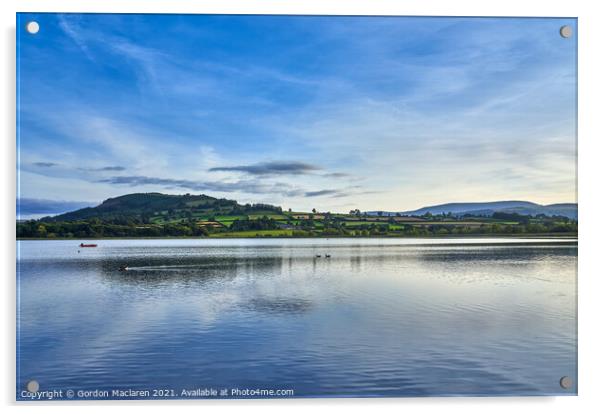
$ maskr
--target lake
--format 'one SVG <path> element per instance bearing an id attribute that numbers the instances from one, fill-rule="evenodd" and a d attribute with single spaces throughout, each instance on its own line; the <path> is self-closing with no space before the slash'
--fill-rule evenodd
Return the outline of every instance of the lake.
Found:
<path id="1" fill-rule="evenodd" d="M 294 397 L 501 395 L 576 395 L 577 383 L 576 287 L 577 243 L 573 239 L 224 239 L 202 240 L 99 240 L 97 248 L 78 248 L 80 241 L 18 241 L 17 399 L 29 399 L 22 394 L 28 380 L 38 380 L 41 390 L 74 390 L 74 398 L 107 398 L 115 390 L 125 390 L 120 398 L 146 397 L 129 391 L 151 391 L 157 398 L 199 398 L 192 391 L 229 389 L 229 397 L 258 396 L 247 393 L 232 395 L 232 390 L 294 390 Z M 562 376 L 572 377 L 573 385 L 565 390 L 558 384 Z M 129 271 L 118 269 L 127 264 Z"/>

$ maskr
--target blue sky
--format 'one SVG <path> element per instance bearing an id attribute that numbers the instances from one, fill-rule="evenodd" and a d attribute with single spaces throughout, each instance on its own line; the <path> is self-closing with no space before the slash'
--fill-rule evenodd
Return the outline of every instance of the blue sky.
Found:
<path id="1" fill-rule="evenodd" d="M 576 151 L 575 70 L 576 39 L 558 36 L 562 24 L 577 25 L 574 19 L 251 16 L 20 14 L 18 24 L 19 155 L 21 212 L 23 216 L 43 215 L 98 203 L 107 198 L 134 192 L 200 193 L 247 202 L 264 202 L 300 209 L 347 211 L 351 209 L 401 211 L 439 203 L 519 199 L 542 203 L 575 202 Z M 40 22 L 40 33 L 31 36 L 23 28 L 30 19 Z"/>

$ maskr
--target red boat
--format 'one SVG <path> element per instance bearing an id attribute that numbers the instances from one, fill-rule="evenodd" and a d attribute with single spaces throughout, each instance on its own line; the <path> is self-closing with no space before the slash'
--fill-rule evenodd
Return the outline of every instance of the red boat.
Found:
<path id="1" fill-rule="evenodd" d="M 86 244 L 82 243 L 78 246 L 83 248 L 86 247 L 97 247 L 97 244 Z"/>

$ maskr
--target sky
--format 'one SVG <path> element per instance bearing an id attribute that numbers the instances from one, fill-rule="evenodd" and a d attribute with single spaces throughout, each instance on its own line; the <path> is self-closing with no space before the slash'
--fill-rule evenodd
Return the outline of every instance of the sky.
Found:
<path id="1" fill-rule="evenodd" d="M 305 210 L 346 212 L 352 209 L 402 211 L 440 203 L 524 200 L 545 204 L 576 201 L 576 37 L 560 37 L 559 27 L 570 24 L 576 34 L 576 19 L 281 16 L 56 14 L 18 14 L 17 66 L 18 88 L 18 196 L 21 217 L 43 216 L 97 204 L 110 197 L 137 192 L 192 193 Z M 25 32 L 25 24 L 34 19 L 41 27 L 36 35 Z"/>

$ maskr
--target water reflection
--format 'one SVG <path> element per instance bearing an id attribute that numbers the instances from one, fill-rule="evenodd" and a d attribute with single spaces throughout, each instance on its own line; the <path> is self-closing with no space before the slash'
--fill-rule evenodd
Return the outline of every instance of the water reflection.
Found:
<path id="1" fill-rule="evenodd" d="M 314 274 L 331 267 L 342 268 L 346 267 L 355 273 L 376 267 L 385 267 L 392 264 L 397 265 L 399 270 L 412 266 L 430 266 L 450 268 L 456 266 L 477 268 L 486 264 L 494 266 L 503 265 L 526 267 L 536 267 L 550 260 L 561 261 L 576 256 L 577 246 L 556 246 L 488 247 L 446 248 L 438 247 L 426 249 L 416 248 L 391 249 L 385 253 L 379 248 L 361 249 L 357 246 L 347 250 L 336 251 L 331 258 L 317 258 L 312 254 L 294 258 L 288 249 L 275 252 L 271 249 L 266 256 L 253 256 L 229 257 L 223 256 L 211 257 L 195 254 L 173 257 L 156 257 L 152 255 L 114 258 L 110 257 L 81 261 L 70 261 L 57 263 L 51 261 L 35 263 L 51 272 L 55 269 L 71 268 L 78 271 L 83 268 L 98 269 L 103 277 L 114 283 L 122 282 L 129 284 L 158 281 L 162 283 L 175 282 L 197 283 L 217 278 L 231 279 L 238 275 L 253 274 L 266 276 L 290 272 L 296 267 L 306 267 L 310 265 Z M 119 270 L 124 265 L 129 266 L 127 271 Z M 436 275 L 442 273 L 430 272 Z"/>
<path id="2" fill-rule="evenodd" d="M 300 298 L 274 297 L 264 297 L 262 298 L 255 298 L 248 302 L 245 307 L 253 311 L 270 313 L 278 315 L 285 314 L 292 314 L 308 312 L 312 307 L 312 302 L 308 300 Z"/>
<path id="3" fill-rule="evenodd" d="M 407 396 L 412 395 L 543 395 L 575 392 L 575 387 L 567 391 L 558 388 L 558 378 L 564 374 L 576 378 L 576 244 L 532 243 L 521 245 L 435 245 L 391 244 L 390 240 L 359 242 L 334 240 L 332 245 L 302 240 L 281 242 L 246 241 L 234 246 L 231 240 L 220 246 L 210 242 L 148 241 L 129 244 L 125 241 L 104 241 L 98 250 L 77 254 L 72 245 L 64 242 L 25 243 L 21 246 L 20 281 L 19 385 L 31 377 L 56 387 L 109 388 L 119 384 L 129 387 L 280 386 L 288 384 L 300 396 L 337 395 Z M 118 270 L 127 263 L 129 271 Z"/>
<path id="4" fill-rule="evenodd" d="M 122 259 L 111 259 L 99 261 L 99 268 L 101 276 L 105 278 L 111 283 L 118 283 L 133 284 L 142 283 L 147 284 L 155 282 L 159 285 L 167 283 L 182 283 L 186 285 L 206 283 L 214 279 L 231 280 L 242 274 L 252 273 L 257 274 L 263 274 L 282 269 L 284 258 L 280 257 L 266 257 L 251 259 L 242 259 L 222 257 L 218 258 L 188 257 L 174 259 L 164 258 L 159 259 L 153 258 L 130 258 L 126 261 Z M 125 271 L 119 268 L 125 265 L 129 268 Z"/>

